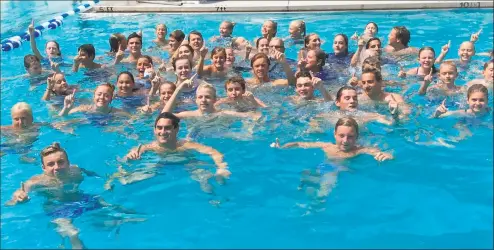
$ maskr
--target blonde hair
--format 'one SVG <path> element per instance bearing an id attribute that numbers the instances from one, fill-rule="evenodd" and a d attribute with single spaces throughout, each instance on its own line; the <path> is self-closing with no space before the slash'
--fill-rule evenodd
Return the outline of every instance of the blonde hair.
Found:
<path id="1" fill-rule="evenodd" d="M 202 89 L 209 89 L 213 92 L 215 99 L 216 97 L 216 91 L 215 87 L 212 84 L 204 82 L 202 83 L 198 86 L 198 87 L 196 91 L 196 96 L 198 92 Z"/>
<path id="2" fill-rule="evenodd" d="M 442 63 L 441 64 L 439 68 L 439 70 L 440 72 L 442 68 L 446 66 L 450 66 L 454 68 L 455 72 L 458 72 L 457 67 L 455 63 L 451 61 L 446 61 Z"/>
<path id="3" fill-rule="evenodd" d="M 22 111 L 27 112 L 32 118 L 32 109 L 30 105 L 28 103 L 24 102 L 19 102 L 14 105 L 13 105 L 11 109 L 11 113 L 14 113 L 16 111 Z"/>
<path id="4" fill-rule="evenodd" d="M 62 148 L 58 142 L 53 142 L 52 144 L 46 147 L 40 152 L 40 156 L 42 164 L 44 165 L 44 160 L 43 162 L 44 157 L 57 152 L 63 152 L 65 155 L 67 159 L 68 162 L 68 159 L 69 161 L 67 152 Z"/>

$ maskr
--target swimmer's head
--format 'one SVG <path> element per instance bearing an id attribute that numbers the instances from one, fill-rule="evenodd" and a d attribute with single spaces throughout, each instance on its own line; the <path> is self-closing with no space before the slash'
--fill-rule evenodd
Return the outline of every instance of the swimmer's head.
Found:
<path id="1" fill-rule="evenodd" d="M 54 84 L 53 88 L 50 90 L 53 92 L 57 95 L 66 95 L 68 90 L 68 84 L 66 80 L 65 75 L 62 73 L 54 73 L 52 77 Z"/>
<path id="2" fill-rule="evenodd" d="M 38 75 L 42 73 L 42 69 L 40 60 L 34 55 L 29 54 L 24 57 L 24 66 L 29 75 Z"/>
<path id="3" fill-rule="evenodd" d="M 94 96 L 93 99 L 94 105 L 98 108 L 102 108 L 102 107 L 106 108 L 109 107 L 110 103 L 111 103 L 113 98 L 113 94 L 115 89 L 114 85 L 113 85 L 109 83 L 104 83 L 97 86 L 94 92 Z"/>
<path id="4" fill-rule="evenodd" d="M 435 72 L 434 64 L 435 62 L 435 52 L 433 48 L 428 46 L 421 48 L 418 53 L 418 60 L 421 67 L 425 69 L 432 69 L 434 74 Z"/>
<path id="5" fill-rule="evenodd" d="M 305 37 L 306 35 L 306 25 L 304 21 L 302 20 L 295 20 L 291 22 L 289 26 L 289 33 L 291 37 L 296 39 Z"/>
<path id="6" fill-rule="evenodd" d="M 488 101 L 488 89 L 482 84 L 474 84 L 468 88 L 467 95 L 467 100 L 469 107 L 472 112 L 477 113 L 483 112 L 487 110 L 488 106 L 487 107 Z"/>
<path id="7" fill-rule="evenodd" d="M 180 119 L 171 112 L 162 112 L 156 119 L 154 125 L 154 134 L 157 142 L 162 145 L 168 143 L 174 143 L 177 141 L 177 137 L 179 126 Z"/>
<path id="8" fill-rule="evenodd" d="M 308 49 L 320 49 L 321 44 L 321 40 L 318 34 L 312 33 L 304 37 L 304 47 Z"/>
<path id="9" fill-rule="evenodd" d="M 226 51 L 224 48 L 220 47 L 215 47 L 211 52 L 211 58 L 213 66 L 217 68 L 218 69 L 223 69 L 226 59 Z"/>
<path id="10" fill-rule="evenodd" d="M 382 92 L 382 77 L 380 71 L 373 69 L 367 69 L 362 72 L 361 79 L 359 82 L 360 87 L 365 91 L 367 95 L 371 95 Z"/>
<path id="11" fill-rule="evenodd" d="M 250 44 L 248 40 L 247 40 L 243 37 L 236 37 L 232 39 L 232 48 L 241 50 L 246 48 L 246 46 Z"/>
<path id="12" fill-rule="evenodd" d="M 267 55 L 269 54 L 269 40 L 267 38 L 261 37 L 256 40 L 256 47 L 258 51 L 259 52 L 263 53 Z"/>
<path id="13" fill-rule="evenodd" d="M 220 35 L 220 36 L 225 37 L 229 37 L 232 35 L 233 29 L 236 23 L 229 21 L 223 21 L 220 25 L 219 29 Z"/>
<path id="14" fill-rule="evenodd" d="M 84 64 L 90 63 L 94 61 L 95 55 L 95 49 L 93 45 L 91 44 L 83 44 L 78 48 L 78 52 L 79 56 L 81 59 L 81 63 Z"/>
<path id="15" fill-rule="evenodd" d="M 333 50 L 335 55 L 340 56 L 344 56 L 348 55 L 348 37 L 344 34 L 340 34 L 342 33 L 335 35 L 333 42 Z"/>
<path id="16" fill-rule="evenodd" d="M 48 41 L 45 46 L 45 53 L 50 57 L 56 57 L 61 56 L 61 52 L 59 44 L 56 41 L 52 40 L 53 41 Z"/>
<path id="17" fill-rule="evenodd" d="M 170 33 L 168 43 L 169 45 L 173 52 L 174 51 L 179 47 L 185 38 L 185 35 L 183 31 L 179 30 L 175 30 Z"/>
<path id="18" fill-rule="evenodd" d="M 257 53 L 252 57 L 251 62 L 251 66 L 254 76 L 259 79 L 263 79 L 267 77 L 270 64 L 270 61 L 267 55 L 263 53 Z"/>
<path id="19" fill-rule="evenodd" d="M 366 34 L 370 36 L 375 36 L 378 32 L 378 25 L 374 22 L 369 22 L 366 26 L 364 32 L 364 34 Z"/>
<path id="20" fill-rule="evenodd" d="M 349 118 L 340 118 L 337 122 L 335 126 L 334 134 L 336 145 L 341 151 L 346 152 L 350 151 L 355 148 L 359 133 L 358 123 L 353 118 L 347 117 Z"/>
<path id="21" fill-rule="evenodd" d="M 128 36 L 127 41 L 127 47 L 130 53 L 140 53 L 142 48 L 142 37 L 138 34 L 134 32 Z"/>
<path id="22" fill-rule="evenodd" d="M 41 161 L 43 170 L 45 174 L 52 176 L 56 176 L 64 173 L 70 168 L 70 164 L 67 152 L 62 148 L 58 142 L 55 142 L 43 149 L 40 154 Z"/>
<path id="23" fill-rule="evenodd" d="M 25 102 L 17 102 L 11 109 L 12 127 L 15 129 L 25 129 L 31 127 L 33 123 L 33 118 L 31 106 Z"/>
<path id="24" fill-rule="evenodd" d="M 199 50 L 204 46 L 204 42 L 202 34 L 198 31 L 194 31 L 196 30 L 189 32 L 188 39 L 189 45 L 195 50 Z"/>
<path id="25" fill-rule="evenodd" d="M 381 54 L 382 44 L 379 38 L 375 37 L 374 37 L 372 38 L 371 38 L 367 41 L 366 46 L 367 52 L 372 56 L 380 56 Z"/>
<path id="26" fill-rule="evenodd" d="M 174 55 L 175 55 L 175 58 L 185 58 L 183 57 L 189 58 L 192 62 L 194 55 L 194 50 L 191 46 L 187 44 L 182 44 L 184 45 L 180 45 Z"/>
<path id="27" fill-rule="evenodd" d="M 166 103 L 171 97 L 176 89 L 176 85 L 174 83 L 167 81 L 166 81 L 162 83 L 159 88 L 160 100 L 163 102 L 161 103 Z"/>
<path id="28" fill-rule="evenodd" d="M 131 72 L 128 71 L 124 71 L 120 73 L 117 78 L 117 85 L 116 83 L 119 92 L 123 94 L 129 94 L 133 93 L 135 87 L 135 83 L 134 78 Z"/>
<path id="29" fill-rule="evenodd" d="M 216 101 L 216 90 L 213 85 L 212 85 L 208 83 L 203 83 L 198 86 L 198 87 L 196 91 L 196 103 L 199 110 L 203 112 L 210 112 L 214 110 L 214 104 Z"/>
<path id="30" fill-rule="evenodd" d="M 284 42 L 281 38 L 275 37 L 274 38 L 273 37 L 269 43 L 269 49 L 271 52 L 276 50 L 277 51 L 283 53 L 285 53 L 285 47 Z"/>
<path id="31" fill-rule="evenodd" d="M 228 47 L 226 48 L 225 49 L 226 55 L 226 59 L 225 63 L 228 65 L 232 65 L 235 61 L 235 56 L 233 48 L 229 47 Z"/>
<path id="32" fill-rule="evenodd" d="M 348 86 L 343 86 L 343 87 L 339 89 L 336 95 L 336 99 L 335 104 L 340 110 L 345 111 L 356 111 L 358 107 L 358 97 L 356 89 L 352 87 Z"/>
<path id="33" fill-rule="evenodd" d="M 373 56 L 365 59 L 362 64 L 362 71 L 366 70 L 367 69 L 375 69 L 381 71 L 381 62 L 378 56 Z"/>
<path id="34" fill-rule="evenodd" d="M 440 66 L 439 73 L 439 78 L 444 84 L 449 85 L 454 85 L 456 79 L 458 75 L 457 69 L 456 65 L 453 62 L 449 61 L 445 61 L 447 62 L 443 62 Z"/>
<path id="35" fill-rule="evenodd" d="M 309 71 L 300 71 L 297 75 L 296 83 L 295 88 L 296 93 L 302 98 L 305 99 L 312 99 L 314 96 L 314 87 L 312 83 L 312 77 Z"/>
<path id="36" fill-rule="evenodd" d="M 492 83 L 494 79 L 494 68 L 493 70 L 494 64 L 494 60 L 489 60 L 491 61 L 486 62 L 483 67 L 483 73 L 484 79 L 487 83 L 488 82 Z"/>
<path id="37" fill-rule="evenodd" d="M 469 41 L 464 41 L 460 46 L 458 53 L 461 62 L 469 62 L 471 59 L 475 54 L 475 48 L 474 43 L 473 43 Z"/>
<path id="38" fill-rule="evenodd" d="M 240 76 L 236 76 L 229 78 L 225 83 L 224 87 L 227 94 L 228 98 L 232 99 L 236 99 L 240 97 L 245 93 L 246 87 L 246 82 L 244 78 Z"/>
<path id="39" fill-rule="evenodd" d="M 192 61 L 187 57 L 182 57 L 184 58 L 180 58 L 172 59 L 172 65 L 175 71 L 177 78 L 181 80 L 185 80 L 189 78 L 192 68 Z"/>
<path id="40" fill-rule="evenodd" d="M 263 37 L 267 38 L 268 36 L 268 34 L 271 38 L 276 36 L 277 30 L 277 22 L 276 22 L 272 20 L 267 20 L 269 21 L 265 21 L 261 29 L 261 33 Z"/>
<path id="41" fill-rule="evenodd" d="M 110 36 L 109 41 L 110 48 L 110 52 L 118 52 L 119 50 L 124 51 L 126 50 L 127 46 L 127 41 L 124 35 L 123 35 L 119 33 L 115 33 Z"/>
<path id="42" fill-rule="evenodd" d="M 314 49 L 316 50 L 310 50 L 307 52 L 306 61 L 306 68 L 311 69 L 317 68 L 321 72 L 326 62 L 326 54 L 323 50 L 319 49 Z"/>
<path id="43" fill-rule="evenodd" d="M 158 24 L 157 26 L 156 24 L 155 33 L 157 38 L 160 39 L 166 39 L 167 31 L 167 26 L 164 24 Z"/>
<path id="44" fill-rule="evenodd" d="M 146 70 L 153 67 L 153 62 L 151 57 L 146 55 L 143 55 L 139 57 L 136 64 L 136 68 L 141 76 L 142 75 L 143 75 Z"/>
<path id="45" fill-rule="evenodd" d="M 392 45 L 397 44 L 401 44 L 406 47 L 408 47 L 408 44 L 410 40 L 410 33 L 408 29 L 404 26 L 395 26 L 393 28 L 388 36 L 388 44 Z"/>

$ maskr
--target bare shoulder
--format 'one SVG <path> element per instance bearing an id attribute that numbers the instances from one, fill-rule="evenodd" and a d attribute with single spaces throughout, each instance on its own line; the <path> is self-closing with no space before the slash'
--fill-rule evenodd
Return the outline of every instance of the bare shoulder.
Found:
<path id="1" fill-rule="evenodd" d="M 289 84 L 287 79 L 278 79 L 273 81 L 272 80 L 272 84 L 276 86 L 285 86 Z"/>
<path id="2" fill-rule="evenodd" d="M 199 116 L 199 113 L 196 111 L 185 111 L 175 114 L 177 117 L 182 118 L 195 117 Z"/>

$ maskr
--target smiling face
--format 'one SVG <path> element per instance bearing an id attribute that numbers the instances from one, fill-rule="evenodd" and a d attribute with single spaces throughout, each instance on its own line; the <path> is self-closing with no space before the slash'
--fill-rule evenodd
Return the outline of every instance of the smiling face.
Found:
<path id="1" fill-rule="evenodd" d="M 440 66 L 439 74 L 439 78 L 444 84 L 449 85 L 454 85 L 454 83 L 458 75 L 456 67 L 455 67 L 451 65 L 446 65 L 444 64 Z"/>
<path id="2" fill-rule="evenodd" d="M 276 32 L 274 24 L 270 21 L 265 21 L 261 29 L 261 33 L 263 37 L 267 37 L 268 35 L 268 34 L 272 37 L 274 37 Z"/>
<path id="3" fill-rule="evenodd" d="M 362 73 L 360 84 L 361 84 L 361 88 L 365 91 L 367 95 L 372 95 L 381 91 L 381 83 L 377 81 L 375 75 L 372 73 L 364 73 L 363 75 Z"/>
<path id="4" fill-rule="evenodd" d="M 136 68 L 140 74 L 142 74 L 144 73 L 146 69 L 152 68 L 152 65 L 148 58 L 142 57 L 140 58 L 139 58 L 136 64 Z"/>
<path id="5" fill-rule="evenodd" d="M 161 39 L 165 39 L 167 34 L 167 30 L 165 26 L 163 25 L 158 25 L 155 32 L 156 33 L 156 37 L 161 40 Z"/>
<path id="6" fill-rule="evenodd" d="M 165 103 L 170 99 L 174 92 L 176 88 L 174 84 L 168 83 L 170 84 L 162 84 L 160 87 L 159 91 L 160 95 L 160 100 L 163 102 L 161 103 Z"/>
<path id="7" fill-rule="evenodd" d="M 373 40 L 369 42 L 369 48 L 366 50 L 374 51 L 376 55 L 380 55 L 381 53 L 381 42 L 378 40 Z"/>
<path id="8" fill-rule="evenodd" d="M 178 59 L 175 63 L 176 68 L 175 73 L 180 80 L 185 80 L 189 78 L 190 77 L 191 69 L 190 61 L 187 59 Z"/>
<path id="9" fill-rule="evenodd" d="M 127 45 L 130 53 L 140 53 L 142 48 L 142 44 L 140 39 L 136 37 L 134 37 L 129 40 Z"/>
<path id="10" fill-rule="evenodd" d="M 224 66 L 226 58 L 226 53 L 223 51 L 217 53 L 212 56 L 212 62 L 215 68 L 219 69 L 217 70 L 222 70 Z"/>
<path id="11" fill-rule="evenodd" d="M 314 50 L 310 50 L 307 54 L 306 61 L 306 68 L 311 69 L 313 69 L 319 67 L 322 62 L 318 61 L 318 59 L 315 51 Z"/>
<path id="12" fill-rule="evenodd" d="M 268 73 L 269 65 L 266 59 L 264 58 L 257 58 L 253 63 L 253 73 L 258 79 L 262 79 L 266 77 Z"/>
<path id="13" fill-rule="evenodd" d="M 358 105 L 357 92 L 354 90 L 342 90 L 342 94 L 338 101 L 337 99 L 335 105 L 341 110 L 344 111 L 353 111 L 357 110 Z"/>
<path id="14" fill-rule="evenodd" d="M 320 49 L 321 43 L 320 37 L 318 35 L 314 34 L 310 36 L 308 42 L 306 43 L 306 47 L 313 50 L 316 49 Z"/>
<path id="15" fill-rule="evenodd" d="M 154 133 L 156 140 L 159 144 L 166 144 L 170 142 L 173 142 L 177 140 L 178 127 L 174 127 L 173 123 L 171 119 L 163 118 L 159 120 L 158 121 L 154 128 Z"/>
<path id="16" fill-rule="evenodd" d="M 198 107 L 199 110 L 205 112 L 209 112 L 213 110 L 214 108 L 214 104 L 216 101 L 216 97 L 215 92 L 213 89 L 204 87 L 199 87 L 196 92 L 196 103 Z"/>
<path id="17" fill-rule="evenodd" d="M 204 44 L 203 40 L 200 35 L 194 34 L 190 34 L 189 37 L 190 43 L 189 43 L 191 47 L 195 50 L 198 50 L 202 48 Z"/>
<path id="18" fill-rule="evenodd" d="M 107 86 L 98 86 L 95 91 L 93 99 L 94 105 L 98 108 L 105 107 L 105 108 L 109 106 L 112 100 L 113 96 L 113 92 L 111 88 Z"/>
<path id="19" fill-rule="evenodd" d="M 242 96 L 245 92 L 245 90 L 243 89 L 241 84 L 236 82 L 228 82 L 226 86 L 226 90 L 228 98 L 235 100 Z"/>
<path id="20" fill-rule="evenodd" d="M 222 22 L 219 28 L 220 35 L 223 37 L 227 37 L 231 36 L 232 32 L 232 31 L 229 26 L 226 22 Z"/>
<path id="21" fill-rule="evenodd" d="M 494 63 L 492 62 L 490 62 L 484 70 L 483 73 L 484 79 L 486 82 L 490 82 L 492 83 L 494 79 L 494 68 L 493 70 Z"/>
<path id="22" fill-rule="evenodd" d="M 267 39 L 263 38 L 261 38 L 258 43 L 258 51 L 267 55 L 269 54 L 269 41 Z"/>
<path id="23" fill-rule="evenodd" d="M 434 52 L 430 50 L 426 49 L 420 52 L 418 60 L 421 67 L 428 70 L 431 69 L 434 64 L 435 58 Z"/>
<path id="24" fill-rule="evenodd" d="M 226 53 L 226 59 L 225 63 L 229 65 L 233 64 L 235 60 L 235 57 L 233 49 L 229 48 L 227 48 L 225 49 Z"/>
<path id="25" fill-rule="evenodd" d="M 127 74 L 122 74 L 118 77 L 117 82 L 117 87 L 119 91 L 120 92 L 124 94 L 130 94 L 132 93 L 135 86 L 135 83 L 133 82 L 131 77 Z"/>
<path id="26" fill-rule="evenodd" d="M 460 61 L 465 62 L 467 62 L 471 60 L 471 59 L 475 54 L 475 49 L 473 43 L 469 42 L 463 42 L 460 47 L 458 52 L 459 58 L 460 56 Z"/>
<path id="27" fill-rule="evenodd" d="M 193 55 L 191 50 L 190 50 L 188 46 L 180 46 L 178 50 L 178 55 L 180 58 L 185 57 L 189 58 L 191 60 L 193 59 Z"/>
<path id="28" fill-rule="evenodd" d="M 170 36 L 169 39 L 168 43 L 170 47 L 172 50 L 176 50 L 180 45 L 176 39 L 172 36 Z"/>
<path id="29" fill-rule="evenodd" d="M 304 99 L 313 99 L 314 89 L 311 79 L 308 77 L 298 77 L 296 83 L 296 88 L 295 90 L 300 97 Z"/>
<path id="30" fill-rule="evenodd" d="M 342 54 L 346 53 L 348 48 L 343 37 L 344 36 L 339 35 L 335 37 L 333 43 L 333 50 L 336 55 Z"/>
<path id="31" fill-rule="evenodd" d="M 291 36 L 292 37 L 300 37 L 301 35 L 301 31 L 299 23 L 298 23 L 294 21 L 290 23 L 289 29 L 289 33 Z"/>
<path id="32" fill-rule="evenodd" d="M 487 106 L 486 106 L 488 99 L 485 93 L 480 91 L 476 91 L 476 92 L 471 93 L 468 99 L 468 104 L 470 109 L 475 113 L 477 113 L 485 111 L 485 110 Z"/>
<path id="33" fill-rule="evenodd" d="M 60 151 L 58 151 L 47 155 L 42 158 L 42 166 L 44 173 L 50 176 L 56 176 L 62 174 L 63 174 L 70 168 L 70 164 L 67 156 L 64 152 Z"/>
<path id="34" fill-rule="evenodd" d="M 65 95 L 68 89 L 68 85 L 64 75 L 62 74 L 56 74 L 53 79 L 55 83 L 52 89 L 52 91 L 56 93 L 58 95 Z"/>
<path id="35" fill-rule="evenodd" d="M 347 152 L 351 150 L 356 147 L 355 146 L 357 141 L 357 132 L 354 127 L 350 126 L 340 125 L 342 126 L 338 126 L 338 127 L 334 133 L 335 141 L 336 141 L 336 145 L 338 149 L 344 152 Z"/>

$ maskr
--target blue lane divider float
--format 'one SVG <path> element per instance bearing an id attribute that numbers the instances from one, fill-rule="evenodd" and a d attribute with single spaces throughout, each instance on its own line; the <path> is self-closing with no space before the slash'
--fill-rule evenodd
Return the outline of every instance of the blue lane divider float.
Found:
<path id="1" fill-rule="evenodd" d="M 76 13 L 83 12 L 91 8 L 95 5 L 101 1 L 99 0 L 93 0 L 81 5 L 74 9 L 57 16 L 52 19 L 48 21 L 43 23 L 35 28 L 34 35 L 35 37 L 39 37 L 42 33 L 43 30 L 48 29 L 55 29 L 63 24 L 63 19 Z M 17 35 L 4 40 L 1 42 L 2 46 L 2 51 L 9 51 L 20 47 L 23 41 L 30 41 L 30 36 L 27 30 L 24 32 Z"/>

